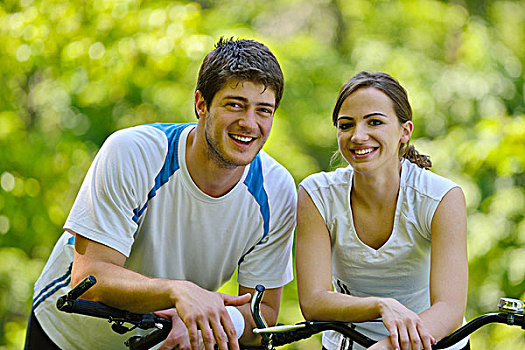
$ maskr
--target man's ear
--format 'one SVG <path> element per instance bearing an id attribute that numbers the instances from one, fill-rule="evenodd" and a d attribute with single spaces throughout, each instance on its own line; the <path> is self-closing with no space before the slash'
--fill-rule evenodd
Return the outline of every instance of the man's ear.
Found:
<path id="1" fill-rule="evenodd" d="M 405 123 L 401 125 L 403 130 L 402 131 L 400 142 L 404 144 L 408 143 L 411 137 L 413 130 L 413 125 L 412 121 L 406 121 Z"/>
<path id="2" fill-rule="evenodd" d="M 195 98 L 194 96 L 195 102 L 195 111 L 199 119 L 200 118 L 205 118 L 207 114 L 207 105 L 205 100 L 200 90 L 195 91 Z"/>

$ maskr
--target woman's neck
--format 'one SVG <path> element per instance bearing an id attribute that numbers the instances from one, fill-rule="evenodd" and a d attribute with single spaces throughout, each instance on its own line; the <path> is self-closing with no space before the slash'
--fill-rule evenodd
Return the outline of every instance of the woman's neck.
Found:
<path id="1" fill-rule="evenodd" d="M 399 163 L 398 171 L 391 171 L 376 172 L 372 174 L 368 173 L 360 173 L 354 172 L 351 198 L 353 202 L 357 201 L 366 207 L 380 209 L 383 207 L 391 207 L 392 204 L 396 202 L 399 190 L 401 174 L 401 163 Z"/>

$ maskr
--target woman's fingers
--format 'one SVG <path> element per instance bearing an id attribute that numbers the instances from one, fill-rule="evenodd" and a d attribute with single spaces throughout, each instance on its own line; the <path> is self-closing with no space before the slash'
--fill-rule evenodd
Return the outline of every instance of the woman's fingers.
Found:
<path id="1" fill-rule="evenodd" d="M 421 350 L 422 346 L 422 340 L 420 337 L 420 335 L 416 326 L 417 325 L 411 322 L 407 325 L 407 327 L 408 335 L 410 339 L 409 343 L 408 344 L 409 347 L 406 349 L 410 349 L 410 345 L 411 345 L 411 349 L 416 350 Z"/>
<path id="2" fill-rule="evenodd" d="M 401 323 L 398 327 L 399 337 L 399 341 L 400 349 L 403 350 L 411 350 L 411 340 L 407 329 L 405 325 Z"/>
<path id="3" fill-rule="evenodd" d="M 420 337 L 422 341 L 422 345 L 424 350 L 431 350 L 432 348 L 432 344 L 436 343 L 435 339 L 430 333 L 422 324 L 418 324 L 417 327 L 418 332 Z"/>

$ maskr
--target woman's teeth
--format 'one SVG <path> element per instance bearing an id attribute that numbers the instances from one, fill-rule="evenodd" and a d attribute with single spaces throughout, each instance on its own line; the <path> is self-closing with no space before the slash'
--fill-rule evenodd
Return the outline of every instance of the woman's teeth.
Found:
<path id="1" fill-rule="evenodd" d="M 358 155 L 362 155 L 367 154 L 373 151 L 375 149 L 371 148 L 367 148 L 369 149 L 356 149 L 355 148 L 354 153 Z"/>

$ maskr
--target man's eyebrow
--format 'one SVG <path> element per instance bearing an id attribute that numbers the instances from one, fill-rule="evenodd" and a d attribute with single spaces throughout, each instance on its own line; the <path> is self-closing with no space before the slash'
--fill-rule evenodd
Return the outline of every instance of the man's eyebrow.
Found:
<path id="1" fill-rule="evenodd" d="M 234 95 L 228 95 L 224 96 L 225 101 L 226 100 L 237 100 L 246 103 L 250 101 L 246 98 L 242 96 Z M 260 103 L 255 103 L 260 106 L 265 106 L 273 108 L 275 107 L 275 105 L 274 103 L 262 102 L 258 102 Z"/>

